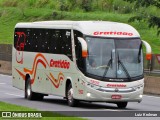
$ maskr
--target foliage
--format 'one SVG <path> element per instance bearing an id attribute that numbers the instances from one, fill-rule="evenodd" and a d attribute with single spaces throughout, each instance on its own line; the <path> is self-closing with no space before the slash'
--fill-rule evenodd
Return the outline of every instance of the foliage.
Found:
<path id="1" fill-rule="evenodd" d="M 154 53 L 159 53 L 160 40 L 156 33 L 157 33 L 157 31 L 156 27 L 159 28 L 160 20 L 155 17 L 159 17 L 160 9 L 156 6 L 158 5 L 154 6 L 142 5 L 141 6 L 141 3 L 139 8 L 135 6 L 136 2 L 135 0 L 132 2 L 134 3 L 127 2 L 131 0 L 0 0 L 0 28 L 4 28 L 0 30 L 0 43 L 7 43 L 11 44 L 13 40 L 13 36 L 14 26 L 19 22 L 37 21 L 50 20 L 97 20 L 112 21 L 119 22 L 128 23 L 137 29 L 141 36 L 141 38 L 145 40 L 151 44 Z M 158 25 L 151 21 L 156 21 L 156 23 L 159 23 Z M 148 24 L 152 28 L 148 29 Z M 83 5 L 81 4 L 87 4 L 85 5 L 81 6 Z M 129 22 L 127 21 L 130 20 Z"/>
<path id="2" fill-rule="evenodd" d="M 160 17 L 155 16 L 151 16 L 149 20 L 148 18 L 149 26 L 150 27 L 155 27 L 156 26 L 158 30 L 157 35 L 159 35 L 160 33 Z"/>
<path id="3" fill-rule="evenodd" d="M 160 33 L 160 16 L 157 16 L 153 14 L 145 13 L 145 11 L 141 11 L 141 14 L 135 16 L 130 18 L 129 21 L 133 21 L 137 20 L 141 21 L 139 20 L 144 20 L 148 21 L 149 25 L 148 24 L 149 28 L 153 27 L 157 27 L 157 32 L 158 30 L 157 35 L 159 35 Z M 148 8 L 150 6 L 154 6 L 158 8 L 160 8 L 160 1 L 158 0 L 124 0 L 132 3 L 133 2 L 135 3 L 135 7 L 142 7 L 140 6 Z M 150 17 L 145 17 L 148 16 Z"/>
<path id="4" fill-rule="evenodd" d="M 135 2 L 135 4 L 137 7 L 141 7 L 142 6 L 147 7 L 151 5 L 155 6 L 159 8 L 160 8 L 160 1 L 158 0 L 124 0 L 132 3 Z"/>

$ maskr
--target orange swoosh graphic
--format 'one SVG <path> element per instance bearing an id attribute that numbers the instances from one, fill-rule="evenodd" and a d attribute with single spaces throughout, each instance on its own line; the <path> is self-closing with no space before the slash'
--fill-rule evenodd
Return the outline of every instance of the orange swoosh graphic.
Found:
<path id="1" fill-rule="evenodd" d="M 37 54 L 35 58 L 32 66 L 32 70 L 30 70 L 26 68 L 25 68 L 22 70 L 26 73 L 24 74 L 17 69 L 15 67 L 16 70 L 25 81 L 25 75 L 28 74 L 33 75 L 33 79 L 31 79 L 31 84 L 33 84 L 34 83 L 37 72 L 37 68 L 39 63 L 41 63 L 46 70 L 47 64 L 49 68 L 50 67 L 45 57 L 40 53 L 38 54 Z M 62 72 L 61 71 L 58 75 L 58 79 L 55 79 L 53 75 L 52 74 L 51 72 L 48 77 L 47 73 L 46 75 L 54 86 L 57 88 L 60 86 L 60 81 L 64 80 L 64 76 Z M 41 58 L 43 59 L 40 59 Z"/>
<path id="2" fill-rule="evenodd" d="M 36 55 L 36 56 L 33 63 L 33 67 L 32 67 L 32 70 L 28 70 L 28 69 L 24 68 L 24 72 L 28 73 L 32 75 L 34 70 L 35 70 L 35 65 L 36 65 L 36 62 L 38 57 L 42 57 L 47 64 L 49 66 L 48 62 L 47 62 L 46 58 L 42 54 L 39 53 L 39 54 Z M 44 62 L 43 63 L 44 63 Z M 44 65 L 44 64 L 43 64 Z M 45 66 L 46 66 L 46 65 Z"/>
<path id="3" fill-rule="evenodd" d="M 47 74 L 47 76 L 54 86 L 57 88 L 59 87 L 61 79 L 62 80 L 64 80 L 64 76 L 63 73 L 60 72 L 58 75 L 58 79 L 55 79 L 53 75 L 50 73 L 51 79 Z"/>
<path id="4" fill-rule="evenodd" d="M 24 80 L 25 80 L 25 76 L 22 72 L 15 68 L 16 70 L 20 75 L 23 79 Z"/>
<path id="5" fill-rule="evenodd" d="M 31 79 L 31 84 L 33 84 L 35 79 L 38 65 L 40 62 L 44 67 L 45 69 L 46 67 L 46 63 L 49 67 L 49 65 L 45 57 L 44 57 L 41 53 L 37 54 L 34 60 L 32 70 L 30 70 L 26 68 L 24 68 L 24 71 L 26 75 L 27 73 L 31 75 L 33 75 L 33 79 Z M 15 70 L 21 75 L 19 76 L 23 76 L 22 77 L 25 81 L 25 75 L 17 69 Z M 37 58 L 39 57 L 43 59 L 43 60 Z"/>
<path id="6" fill-rule="evenodd" d="M 33 79 L 31 80 L 31 84 L 33 84 L 36 76 L 37 71 L 37 67 L 40 62 L 46 69 L 46 64 L 40 59 L 38 59 L 36 65 L 35 70 L 33 75 L 34 75 Z"/>

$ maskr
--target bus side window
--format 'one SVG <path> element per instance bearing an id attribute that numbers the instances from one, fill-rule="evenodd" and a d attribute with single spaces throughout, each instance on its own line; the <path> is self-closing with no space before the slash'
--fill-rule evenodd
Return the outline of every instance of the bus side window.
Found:
<path id="1" fill-rule="evenodd" d="M 61 40 L 61 34 L 60 30 L 55 30 L 55 39 L 56 47 L 55 45 L 56 54 L 61 54 L 61 44 L 60 46 Z"/>
<path id="2" fill-rule="evenodd" d="M 47 53 L 48 53 L 48 48 L 47 50 L 48 43 L 47 45 L 49 38 L 49 30 L 48 29 L 44 29 L 44 37 L 42 37 L 41 48 L 42 48 L 42 52 Z"/>
<path id="3" fill-rule="evenodd" d="M 26 28 L 26 42 L 24 50 L 25 48 L 25 51 L 32 51 L 32 36 L 31 38 L 32 34 L 32 30 L 28 28 L 27 30 Z"/>
<path id="4" fill-rule="evenodd" d="M 25 35 L 25 29 L 21 28 L 17 28 L 15 29 L 14 38 L 14 46 L 16 50 L 20 51 L 24 51 L 24 48 L 26 44 Z"/>
<path id="5" fill-rule="evenodd" d="M 77 65 L 79 69 L 84 71 L 85 67 L 84 69 L 84 59 L 82 57 L 82 47 L 78 39 L 78 37 L 83 37 L 83 34 L 81 32 L 74 30 L 74 35 L 75 47 L 76 61 Z"/>
<path id="6" fill-rule="evenodd" d="M 57 41 L 58 37 L 58 34 L 57 36 L 56 30 L 50 29 L 49 32 L 49 37 L 48 35 L 49 38 L 46 37 L 46 41 L 49 41 L 48 42 L 49 46 L 48 44 L 48 49 L 49 53 L 59 54 L 58 53 L 58 48 L 57 50 L 58 46 L 58 39 Z M 47 40 L 47 39 L 48 39 L 49 40 Z"/>
<path id="7" fill-rule="evenodd" d="M 19 46 L 17 46 L 18 38 L 20 37 L 15 33 L 19 31 L 20 30 L 16 28 L 15 30 L 14 37 L 14 46 L 16 50 Z"/>
<path id="8" fill-rule="evenodd" d="M 40 38 L 38 34 L 38 30 L 36 29 L 32 29 L 32 38 L 29 40 L 32 41 L 32 45 L 31 46 L 34 52 L 40 52 L 39 47 L 40 49 L 40 42 L 39 44 Z"/>
<path id="9" fill-rule="evenodd" d="M 48 53 L 49 53 L 50 46 L 49 42 L 51 39 L 51 30 L 47 29 L 42 30 L 44 31 L 44 35 L 43 33 L 42 36 L 40 32 L 41 40 L 41 45 L 40 46 L 42 50 L 41 52 Z"/>
<path id="10" fill-rule="evenodd" d="M 72 51 L 71 38 L 71 30 L 60 30 L 61 34 L 60 39 L 61 39 L 60 42 L 61 40 L 60 45 L 61 49 L 60 47 L 61 51 L 61 54 L 63 54 L 67 56 L 72 60 L 73 60 L 72 57 Z"/>
<path id="11" fill-rule="evenodd" d="M 46 32 L 45 29 L 36 29 L 35 35 L 36 33 L 36 39 L 35 39 L 37 47 L 36 50 L 37 48 L 37 52 L 47 53 L 46 52 L 48 51 L 45 51 L 45 46 L 46 48 L 45 43 L 45 39 L 47 30 Z"/>

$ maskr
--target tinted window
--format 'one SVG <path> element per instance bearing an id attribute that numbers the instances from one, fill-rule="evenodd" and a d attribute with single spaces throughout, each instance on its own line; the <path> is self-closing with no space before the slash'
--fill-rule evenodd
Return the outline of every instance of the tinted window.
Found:
<path id="1" fill-rule="evenodd" d="M 83 37 L 83 34 L 80 32 L 75 30 L 74 33 L 75 46 L 76 60 L 77 65 L 80 70 L 84 71 L 84 59 L 82 57 L 82 48 L 81 44 L 78 39 L 78 37 Z"/>
<path id="2" fill-rule="evenodd" d="M 15 28 L 14 44 L 15 48 L 20 51 L 38 52 L 46 53 L 63 54 L 67 56 L 72 60 L 72 53 L 71 36 L 71 30 L 61 29 L 62 30 L 56 29 L 57 30 L 51 29 L 31 29 L 29 28 L 25 29 L 21 28 L 17 28 L 16 30 Z"/>
<path id="3" fill-rule="evenodd" d="M 72 58 L 72 52 L 71 39 L 71 31 L 69 30 L 61 30 L 60 38 L 61 42 L 61 53 L 66 55 L 70 58 Z"/>

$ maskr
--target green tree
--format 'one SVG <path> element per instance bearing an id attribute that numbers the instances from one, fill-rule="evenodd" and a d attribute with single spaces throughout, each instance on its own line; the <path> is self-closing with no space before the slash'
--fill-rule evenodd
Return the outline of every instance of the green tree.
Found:
<path id="1" fill-rule="evenodd" d="M 133 3 L 134 2 L 137 7 L 138 7 L 142 6 L 147 7 L 151 5 L 155 6 L 159 8 L 160 8 L 160 0 L 123 0 L 126 1 Z"/>
<path id="2" fill-rule="evenodd" d="M 85 10 L 87 12 L 91 11 L 91 4 L 92 0 L 82 0 L 82 5 L 81 5 L 83 10 Z"/>
<path id="3" fill-rule="evenodd" d="M 129 21 L 142 20 L 148 21 L 149 25 L 149 27 L 157 27 L 157 35 L 159 35 L 160 33 L 160 16 L 158 16 L 151 14 L 146 13 L 144 9 L 143 11 L 142 11 L 135 16 L 130 18 Z M 150 6 L 156 6 L 154 7 L 160 8 L 160 0 L 123 0 L 126 1 L 133 3 L 134 3 L 136 8 L 144 7 L 147 8 Z"/>

